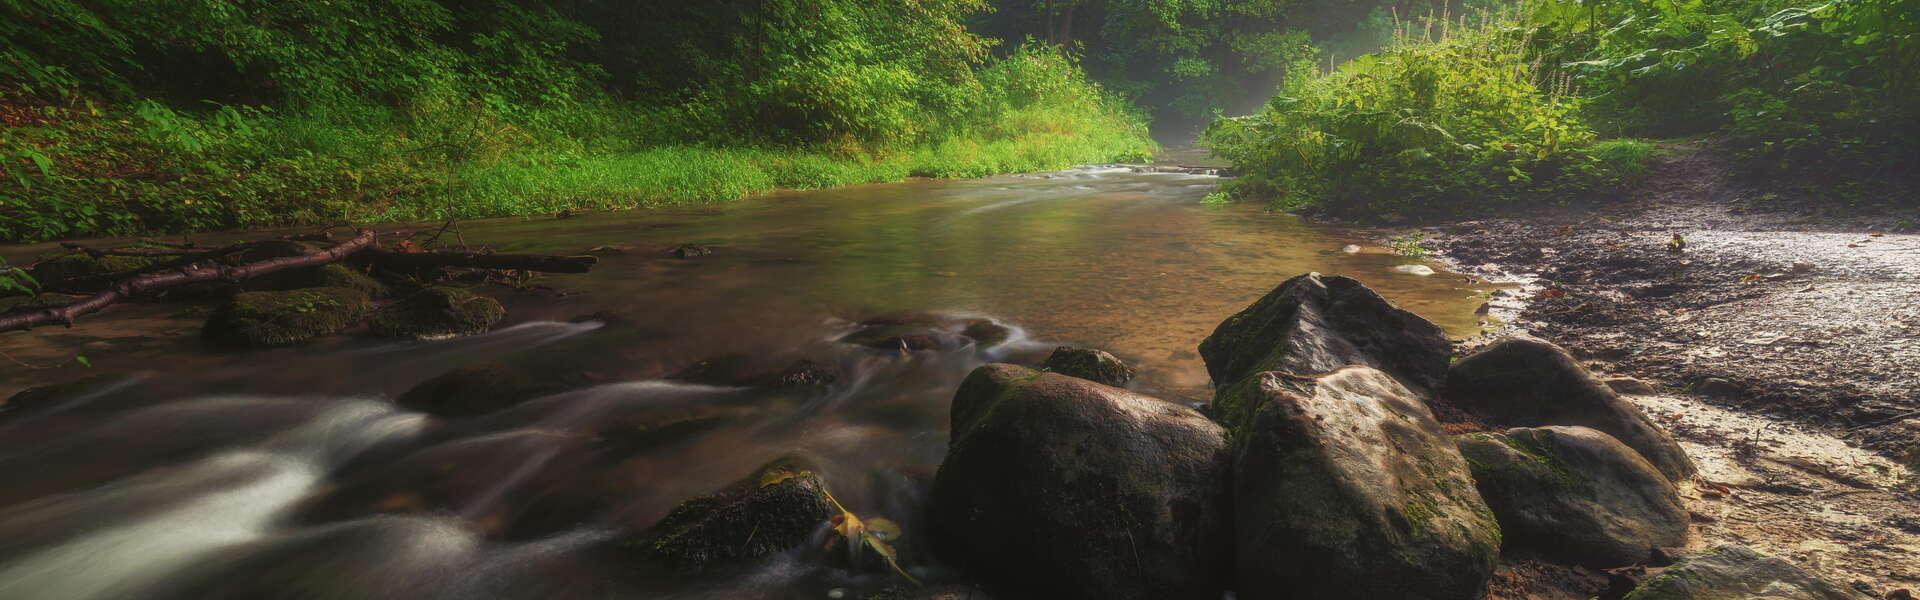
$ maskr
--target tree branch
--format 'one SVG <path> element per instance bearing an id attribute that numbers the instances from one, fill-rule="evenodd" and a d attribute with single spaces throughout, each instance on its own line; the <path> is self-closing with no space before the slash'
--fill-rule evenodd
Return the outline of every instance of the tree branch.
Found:
<path id="1" fill-rule="evenodd" d="M 0 314 L 0 331 L 24 330 L 41 325 L 56 323 L 71 326 L 77 317 L 95 312 L 140 293 L 192 283 L 221 280 L 236 281 L 289 269 L 316 266 L 336 262 L 348 256 L 372 248 L 375 238 L 372 230 L 361 230 L 356 237 L 330 248 L 296 256 L 276 258 L 235 266 L 212 263 L 186 265 L 175 270 L 134 276 L 114 283 L 104 291 L 74 303 L 58 307 Z"/>

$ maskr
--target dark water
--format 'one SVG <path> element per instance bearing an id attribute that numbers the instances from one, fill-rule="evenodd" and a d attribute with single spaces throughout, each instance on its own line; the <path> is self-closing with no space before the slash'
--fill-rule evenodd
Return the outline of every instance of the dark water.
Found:
<path id="1" fill-rule="evenodd" d="M 933 581 L 947 576 L 918 546 L 912 520 L 946 444 L 947 402 L 962 376 L 984 361 L 1034 361 L 1061 342 L 1106 348 L 1140 367 L 1136 389 L 1181 403 L 1205 399 L 1208 382 L 1194 348 L 1215 324 L 1289 276 L 1309 271 L 1350 274 L 1462 336 L 1476 328 L 1474 284 L 1456 275 L 1415 276 L 1394 270 L 1409 261 L 1377 251 L 1341 252 L 1363 238 L 1252 208 L 1201 206 L 1211 177 L 1092 168 L 1046 175 L 892 184 L 781 195 L 727 206 L 465 224 L 464 242 L 524 252 L 608 252 L 593 274 L 539 278 L 550 291 L 502 292 L 512 316 L 492 334 L 438 342 L 396 343 L 346 335 L 303 348 L 236 354 L 210 351 L 197 340 L 198 314 L 174 304 L 119 306 L 74 328 L 1 335 L 0 393 L 83 377 L 96 378 L 88 393 L 38 412 L 0 416 L 0 598 L 409 597 L 855 597 L 888 584 L 884 571 L 849 569 L 817 551 L 801 550 L 696 583 L 659 573 L 618 548 L 621 536 L 649 525 L 683 498 L 713 490 L 777 456 L 798 453 L 818 463 L 834 494 L 854 512 L 904 523 L 899 549 L 910 570 Z M 543 397 L 481 418 L 443 419 L 399 409 L 390 399 L 447 370 L 487 361 L 535 361 L 590 373 L 598 385 Z M 944 319 L 988 318 L 1013 328 L 1005 342 L 909 354 L 833 342 L 862 319 L 898 313 L 932 313 Z M 827 389 L 778 390 L 672 382 L 661 378 L 703 359 L 732 355 L 759 366 L 810 360 L 837 374 Z M 681 261 L 662 251 L 683 241 L 711 245 L 714 255 Z M 39 369 L 76 354 L 84 353 L 95 366 Z M 42 250 L 14 247 L 11 259 Z"/>

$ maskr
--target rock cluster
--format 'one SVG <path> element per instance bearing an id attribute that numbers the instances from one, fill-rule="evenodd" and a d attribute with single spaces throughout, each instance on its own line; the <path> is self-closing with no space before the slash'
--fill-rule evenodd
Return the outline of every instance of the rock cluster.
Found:
<path id="1" fill-rule="evenodd" d="M 1240 598 L 1473 598 L 1483 594 L 1504 546 L 1603 569 L 1647 562 L 1654 549 L 1685 544 L 1689 519 L 1672 481 L 1694 472 L 1684 453 L 1664 432 L 1556 346 L 1526 337 L 1503 341 L 1457 361 L 1443 331 L 1348 278 L 1311 274 L 1295 277 L 1221 324 L 1199 348 L 1217 388 L 1207 415 L 1110 386 L 1098 354 L 1083 354 L 1048 368 L 1075 378 L 1008 365 L 981 366 L 962 386 L 953 401 L 951 446 L 936 478 L 929 518 L 937 553 L 1001 594 L 1052 598 L 1215 598 L 1230 590 Z M 1452 437 L 1435 416 L 1436 408 L 1459 429 L 1510 427 Z"/>

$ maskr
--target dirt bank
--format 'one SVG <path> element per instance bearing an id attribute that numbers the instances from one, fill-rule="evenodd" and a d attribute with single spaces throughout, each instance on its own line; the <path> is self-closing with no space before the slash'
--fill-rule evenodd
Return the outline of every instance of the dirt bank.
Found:
<path id="1" fill-rule="evenodd" d="M 1920 585 L 1920 525 L 1915 478 L 1895 461 L 1912 459 L 1920 437 L 1920 315 L 1920 211 L 1908 193 L 1840 201 L 1738 180 L 1718 152 L 1698 144 L 1667 145 L 1647 180 L 1615 201 L 1596 206 L 1544 208 L 1528 214 L 1426 228 L 1426 245 L 1468 273 L 1527 284 L 1492 301 L 1494 317 L 1569 348 L 1601 370 L 1640 378 L 1654 385 L 1636 400 L 1677 434 L 1704 468 L 1694 488 L 1698 546 L 1736 541 L 1785 558 L 1873 594 Z"/>

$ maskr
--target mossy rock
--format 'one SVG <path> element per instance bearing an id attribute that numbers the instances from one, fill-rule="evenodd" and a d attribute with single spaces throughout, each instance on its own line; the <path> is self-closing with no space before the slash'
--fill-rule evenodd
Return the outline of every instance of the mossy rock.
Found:
<path id="1" fill-rule="evenodd" d="M 1046 370 L 1115 387 L 1125 387 L 1135 375 L 1135 371 L 1118 358 L 1102 350 L 1067 346 L 1060 346 L 1048 357 L 1042 367 Z"/>
<path id="2" fill-rule="evenodd" d="M 1502 537 L 1497 521 L 1475 488 L 1469 466 L 1425 405 L 1384 371 L 1355 366 L 1311 377 L 1269 371 L 1253 378 L 1243 398 L 1254 405 L 1244 429 L 1236 434 L 1232 500 L 1237 538 L 1237 591 L 1246 598 L 1381 598 L 1441 600 L 1478 597 L 1493 573 Z"/>
<path id="3" fill-rule="evenodd" d="M 1686 545 L 1689 515 L 1674 485 L 1635 451 L 1609 435 L 1589 428 L 1553 426 L 1467 434 L 1456 439 L 1461 453 L 1469 462 L 1477 487 L 1498 520 L 1509 549 L 1524 547 L 1547 555 L 1594 568 L 1612 568 L 1647 562 L 1655 549 Z"/>
<path id="4" fill-rule="evenodd" d="M 1763 598 L 1771 600 L 1869 600 L 1866 595 L 1840 586 L 1809 573 L 1781 559 L 1764 556 L 1743 546 L 1724 545 L 1709 551 L 1689 557 L 1647 581 L 1625 596 L 1625 600 L 1739 600 Z"/>
<path id="5" fill-rule="evenodd" d="M 312 267 L 306 267 L 277 272 L 243 282 L 242 287 L 249 291 L 276 291 L 320 287 L 338 287 L 359 290 L 373 297 L 385 297 L 388 292 L 387 286 L 369 275 L 346 265 L 336 263 Z"/>
<path id="6" fill-rule="evenodd" d="M 76 278 L 129 272 L 149 266 L 157 262 L 156 258 L 125 256 L 95 256 L 76 251 L 66 254 L 43 258 L 37 261 L 28 269 L 28 273 L 37 281 L 45 285 Z"/>
<path id="7" fill-rule="evenodd" d="M 301 344 L 316 338 L 340 332 L 366 316 L 372 309 L 371 299 L 365 292 L 349 288 L 326 287 L 296 290 L 248 292 L 236 294 L 212 313 L 203 329 L 203 336 L 215 344 L 237 347 L 269 347 Z"/>
<path id="8" fill-rule="evenodd" d="M 639 549 L 647 556 L 676 571 L 697 572 L 771 555 L 806 543 L 816 529 L 836 513 L 826 494 L 824 483 L 804 461 L 787 456 L 764 465 L 750 475 L 710 495 L 689 499 L 676 506 L 657 524 L 625 545 Z"/>
<path id="9" fill-rule="evenodd" d="M 505 316 L 505 309 L 497 300 L 462 289 L 446 287 L 430 287 L 410 294 L 399 301 L 382 309 L 371 321 L 370 328 L 374 334 L 384 337 L 422 340 L 441 339 L 485 332 Z"/>
<path id="10" fill-rule="evenodd" d="M 1110 599 L 1219 598 L 1231 550 L 1230 516 L 1222 499 L 1229 471 L 1229 449 L 1219 426 L 1191 408 L 1075 377 L 1005 364 L 988 364 L 973 371 L 957 390 L 950 406 L 951 442 L 935 478 L 927 514 L 932 549 L 946 562 L 1000 590 L 1017 590 L 1028 597 Z"/>

